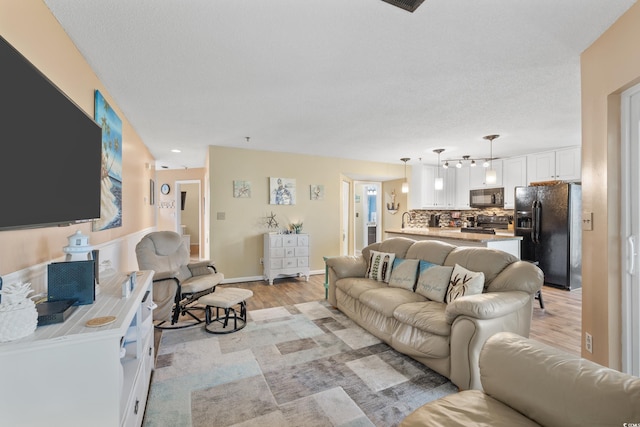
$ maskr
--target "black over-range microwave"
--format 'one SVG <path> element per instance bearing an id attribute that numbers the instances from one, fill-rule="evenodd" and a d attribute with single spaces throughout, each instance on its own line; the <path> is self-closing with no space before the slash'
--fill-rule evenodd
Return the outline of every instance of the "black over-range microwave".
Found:
<path id="1" fill-rule="evenodd" d="M 476 189 L 470 190 L 470 208 L 477 208 L 504 207 L 504 188 L 500 187 L 501 188 L 492 188 Z"/>

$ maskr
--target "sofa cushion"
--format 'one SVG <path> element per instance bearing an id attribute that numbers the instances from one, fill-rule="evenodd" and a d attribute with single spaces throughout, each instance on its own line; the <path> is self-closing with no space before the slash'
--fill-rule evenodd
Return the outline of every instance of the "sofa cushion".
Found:
<path id="1" fill-rule="evenodd" d="M 470 270 L 476 272 L 483 272 L 485 279 L 485 286 L 489 286 L 495 277 L 503 271 L 506 267 L 519 260 L 517 257 L 499 250 L 491 248 L 473 247 L 457 247 L 450 252 L 442 264 L 450 266 L 461 265 Z"/>
<path id="2" fill-rule="evenodd" d="M 420 272 L 416 286 L 416 292 L 421 295 L 433 301 L 444 302 L 446 293 L 450 280 L 453 269 L 453 267 L 436 265 L 425 261 L 420 261 Z"/>
<path id="3" fill-rule="evenodd" d="M 396 287 L 414 291 L 417 276 L 418 268 L 420 261 L 416 259 L 406 259 L 396 258 L 393 263 L 393 267 L 389 281 L 389 287 Z"/>
<path id="4" fill-rule="evenodd" d="M 373 250 L 381 252 L 394 253 L 399 258 L 417 258 L 415 257 L 410 257 L 406 256 L 408 250 L 415 242 L 415 240 L 403 237 L 396 237 L 392 238 L 386 239 L 381 242 L 376 242 L 363 248 L 361 253 L 366 261 L 370 258 L 370 252 Z"/>
<path id="5" fill-rule="evenodd" d="M 476 295 L 482 293 L 484 285 L 484 274 L 481 272 L 474 272 L 466 269 L 458 264 L 455 264 L 446 294 L 446 303 L 450 303 L 460 297 L 467 295 Z"/>
<path id="6" fill-rule="evenodd" d="M 400 427 L 421 427 L 428 426 L 432 427 L 479 426 L 505 427 L 520 426 L 524 427 L 540 425 L 512 409 L 508 406 L 478 390 L 467 390 L 461 392 L 445 396 L 421 406 L 408 416 L 400 423 Z"/>
<path id="7" fill-rule="evenodd" d="M 424 260 L 439 265 L 444 265 L 446 259 L 450 252 L 456 248 L 456 246 L 443 242 L 435 240 L 427 240 L 423 241 L 417 241 L 409 247 L 404 258 L 408 258 Z"/>
<path id="8" fill-rule="evenodd" d="M 397 307 L 392 315 L 400 322 L 424 331 L 443 336 L 449 336 L 451 331 L 451 325 L 447 322 L 445 314 L 446 304 L 441 302 L 429 301 L 424 302 L 410 303 L 403 304 Z"/>
<path id="9" fill-rule="evenodd" d="M 344 278 L 336 281 L 336 287 L 342 291 L 346 294 L 353 298 L 358 299 L 363 292 L 373 289 L 384 288 L 388 286 L 383 283 L 372 279 L 364 278 Z"/>
<path id="10" fill-rule="evenodd" d="M 359 297 L 359 301 L 366 306 L 382 314 L 387 317 L 392 318 L 395 310 L 399 305 L 414 302 L 422 302 L 426 300 L 424 297 L 408 290 L 398 288 L 384 287 L 363 292 Z"/>
<path id="11" fill-rule="evenodd" d="M 391 273 L 393 265 L 393 262 L 396 256 L 395 253 L 391 253 L 375 251 L 371 251 L 371 253 L 368 264 L 367 277 L 371 279 L 388 283 Z"/>

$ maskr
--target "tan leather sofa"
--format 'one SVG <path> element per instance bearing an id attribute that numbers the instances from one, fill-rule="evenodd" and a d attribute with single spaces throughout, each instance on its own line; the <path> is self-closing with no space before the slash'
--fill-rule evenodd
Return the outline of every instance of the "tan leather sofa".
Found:
<path id="1" fill-rule="evenodd" d="M 478 365 L 480 350 L 486 339 L 497 332 L 508 331 L 528 337 L 530 329 L 534 295 L 543 285 L 543 274 L 539 268 L 502 251 L 486 248 L 458 247 L 439 241 L 416 241 L 405 238 L 392 238 L 364 247 L 361 256 L 340 256 L 327 259 L 328 286 L 328 301 L 368 331 L 397 350 L 411 357 L 450 379 L 459 389 L 481 389 Z M 449 266 L 460 265 L 471 271 L 485 273 L 485 290 L 481 294 L 464 296 L 448 304 L 429 300 L 420 294 L 405 289 L 389 287 L 386 283 L 366 278 L 369 256 L 372 250 L 395 254 L 398 258 L 424 260 L 434 264 Z"/>
<path id="2" fill-rule="evenodd" d="M 423 405 L 402 421 L 400 427 L 476 426 L 483 425 L 495 427 L 530 426 L 556 426 L 569 427 L 600 426 L 625 426 L 640 425 L 640 378 L 627 375 L 512 333 L 498 333 L 487 340 L 480 354 L 480 374 L 484 391 L 469 390 L 447 396 Z"/>

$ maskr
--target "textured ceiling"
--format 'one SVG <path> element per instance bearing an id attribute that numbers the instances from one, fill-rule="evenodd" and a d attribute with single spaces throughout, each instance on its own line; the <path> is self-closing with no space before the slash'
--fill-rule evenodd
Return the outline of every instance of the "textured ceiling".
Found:
<path id="1" fill-rule="evenodd" d="M 579 54 L 633 4 L 636 0 L 426 0 L 413 14 L 379 0 L 101 0 L 44 0 L 158 161 L 157 168 L 203 167 L 207 145 L 214 145 L 398 163 L 401 157 L 411 157 L 409 164 L 436 162 L 435 148 L 445 148 L 442 159 L 466 155 L 487 157 L 490 145 L 482 136 L 496 133 L 502 136 L 493 142 L 493 155 L 503 157 L 581 143 Z"/>

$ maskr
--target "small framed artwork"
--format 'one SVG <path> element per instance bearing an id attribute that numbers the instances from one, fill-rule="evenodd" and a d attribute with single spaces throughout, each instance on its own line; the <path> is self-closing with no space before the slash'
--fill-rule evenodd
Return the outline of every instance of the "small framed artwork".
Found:
<path id="1" fill-rule="evenodd" d="M 149 189 L 150 193 L 149 198 L 150 205 L 154 205 L 155 203 L 155 183 L 153 179 L 150 179 Z"/>
<path id="2" fill-rule="evenodd" d="M 313 200 L 324 200 L 324 194 L 325 192 L 324 185 L 318 184 L 314 185 L 310 185 L 310 199 Z"/>
<path id="3" fill-rule="evenodd" d="M 233 194 L 234 198 L 251 198 L 251 185 L 250 181 L 234 180 L 233 183 Z"/>
<path id="4" fill-rule="evenodd" d="M 296 195 L 296 180 L 289 178 L 278 178 L 270 177 L 270 204 L 283 205 L 295 205 Z"/>

